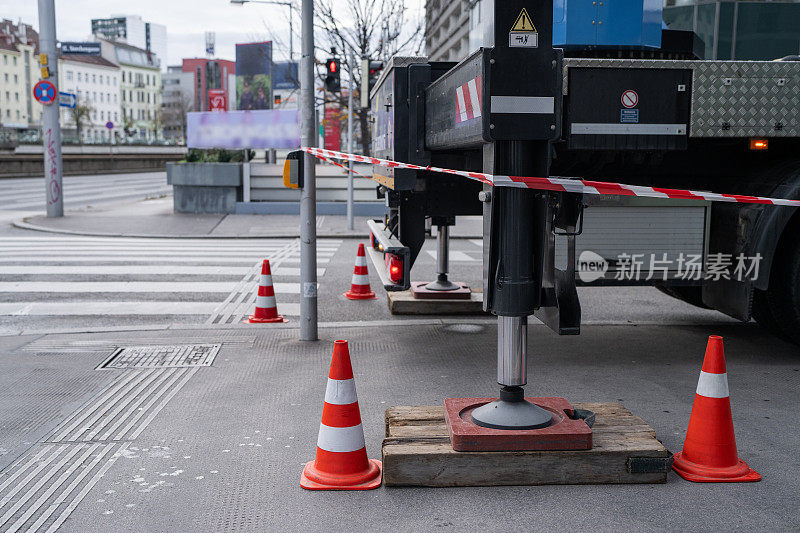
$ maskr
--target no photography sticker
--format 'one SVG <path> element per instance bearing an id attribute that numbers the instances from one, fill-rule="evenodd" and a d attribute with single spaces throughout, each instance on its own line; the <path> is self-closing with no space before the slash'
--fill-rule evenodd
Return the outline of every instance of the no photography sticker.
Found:
<path id="1" fill-rule="evenodd" d="M 626 108 L 635 108 L 638 104 L 639 98 L 637 93 L 633 90 L 627 90 L 622 93 L 621 100 L 622 105 Z"/>

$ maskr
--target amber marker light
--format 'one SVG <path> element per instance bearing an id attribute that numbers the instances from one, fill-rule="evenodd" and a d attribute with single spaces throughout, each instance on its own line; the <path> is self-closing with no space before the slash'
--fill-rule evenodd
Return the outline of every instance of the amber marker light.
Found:
<path id="1" fill-rule="evenodd" d="M 749 146 L 750 150 L 768 150 L 768 139 L 750 139 Z"/>

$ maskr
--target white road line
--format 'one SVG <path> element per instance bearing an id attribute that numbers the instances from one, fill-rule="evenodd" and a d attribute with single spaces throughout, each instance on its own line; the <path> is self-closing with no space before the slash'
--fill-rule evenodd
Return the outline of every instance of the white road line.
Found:
<path id="1" fill-rule="evenodd" d="M 146 302 L 126 301 L 78 301 L 74 302 L 56 302 L 52 303 L 42 302 L 30 303 L 26 302 L 12 303 L 0 303 L 0 316 L 94 316 L 151 315 L 210 315 L 219 307 L 219 302 L 180 302 L 150 301 Z M 299 304 L 283 303 L 278 301 L 279 313 L 295 316 L 299 316 Z M 24 313 L 20 312 L 24 308 Z"/>
<path id="2" fill-rule="evenodd" d="M 12 500 L 15 495 L 43 470 L 59 455 L 68 447 L 62 446 L 56 449 L 50 451 L 54 452 L 39 462 L 39 463 L 24 479 L 7 493 L 0 502 L 0 508 L 4 507 L 8 502 Z"/>
<path id="3" fill-rule="evenodd" d="M 100 469 L 90 480 L 77 495 L 51 526 L 48 528 L 47 533 L 54 533 L 63 523 L 82 500 L 105 473 L 115 462 L 120 452 L 127 448 L 128 443 L 124 443 L 119 449 Z M 100 457 L 104 456 L 113 445 L 111 445 L 104 450 L 101 454 L 98 454 L 98 459 L 91 464 L 89 468 L 85 469 L 79 479 L 82 479 L 97 463 Z M 47 516 L 55 510 L 52 505 Z M 71 485 L 68 489 L 70 493 L 75 487 Z M 41 525 L 37 519 L 36 528 Z M 73 484 L 78 480 L 76 479 Z"/>
<path id="4" fill-rule="evenodd" d="M 38 479 L 36 483 L 9 508 L 3 516 L 0 516 L 0 527 L 4 524 L 15 514 L 52 478 L 53 478 L 60 469 L 81 450 L 81 447 L 73 447 L 73 449 L 69 450 L 49 471 Z"/>
<path id="5" fill-rule="evenodd" d="M 88 257 L 103 255 L 112 255 L 118 257 L 142 256 L 151 258 L 170 257 L 185 257 L 208 256 L 209 250 L 142 250 L 93 250 L 79 251 L 81 256 Z M 75 253 L 74 248 L 67 248 L 61 249 L 55 248 L 48 250 L 27 250 L 26 254 L 31 257 L 44 256 L 54 258 L 59 252 Z M 228 253 L 220 253 L 219 259 L 225 259 L 228 257 L 241 257 L 264 258 L 263 253 L 242 251 L 244 252 Z M 318 251 L 317 257 L 331 257 L 335 252 L 324 251 Z M 6 252 L 0 249 L 0 256 L 5 257 L 11 257 L 18 251 L 13 251 Z"/>
<path id="6" fill-rule="evenodd" d="M 476 259 L 464 252 L 460 251 L 449 250 L 449 260 L 456 262 L 480 262 L 482 259 Z M 437 258 L 437 252 L 434 250 L 428 250 L 427 252 L 435 261 Z"/>
<path id="7" fill-rule="evenodd" d="M 62 474 L 26 511 L 21 517 L 10 526 L 6 533 L 13 533 L 18 530 L 41 508 L 44 503 L 65 481 L 71 477 L 77 468 L 83 464 L 88 458 L 101 444 L 97 443 L 87 447 L 83 454 L 78 460 L 73 462 Z"/>
<path id="8" fill-rule="evenodd" d="M 20 281 L 18 282 L 0 282 L 0 293 L 165 293 L 228 293 L 236 286 L 238 282 L 178 282 L 122 281 L 103 282 L 83 281 L 68 282 L 48 281 Z M 300 294 L 300 283 L 286 282 L 277 282 L 273 285 L 276 293 L 289 294 Z"/>
<path id="9" fill-rule="evenodd" d="M 56 276 L 79 275 L 219 275 L 241 276 L 250 271 L 250 267 L 234 266 L 175 265 L 167 264 L 162 265 L 154 264 L 147 265 L 52 265 L 48 266 L 36 265 L 18 265 L 0 266 L 0 275 L 52 275 Z M 297 270 L 297 275 L 290 272 L 278 272 L 273 269 L 273 274 L 286 276 L 299 275 L 299 269 L 283 269 L 285 270 Z M 324 269 L 320 269 L 324 274 Z"/>
<path id="10" fill-rule="evenodd" d="M 109 423 L 115 419 L 121 412 L 145 390 L 152 386 L 156 389 L 162 380 L 164 375 L 168 375 L 171 373 L 162 371 L 155 373 L 147 379 L 141 380 L 140 385 L 119 399 L 124 401 L 118 403 L 114 410 L 110 412 L 107 410 L 112 406 L 106 406 L 107 408 L 104 413 L 102 420 L 93 422 L 94 427 L 86 436 L 80 439 L 85 441 L 98 440 L 106 440 L 102 438 L 95 439 L 96 435 Z M 132 413 L 132 409 L 129 409 L 127 413 L 122 418 L 123 420 Z"/>
<path id="11" fill-rule="evenodd" d="M 47 447 L 43 447 L 38 453 L 28 459 L 28 462 L 21 466 L 15 471 L 13 475 L 6 479 L 0 487 L 0 493 L 14 481 L 18 477 L 30 467 L 34 463 L 40 460 L 43 455 L 49 451 L 53 451 Z"/>
<path id="12" fill-rule="evenodd" d="M 171 389 L 161 402 L 152 410 L 148 416 L 130 436 L 130 440 L 135 440 L 138 436 L 149 424 L 166 405 L 177 393 L 193 375 L 197 372 L 198 368 L 189 368 L 185 373 L 185 377 L 173 387 Z"/>
<path id="13" fill-rule="evenodd" d="M 481 239 L 471 239 L 468 241 L 475 245 L 482 248 L 483 246 L 483 240 Z"/>
<path id="14" fill-rule="evenodd" d="M 282 266 L 277 268 L 272 269 L 273 276 L 301 276 L 301 271 L 300 267 L 286 267 Z M 317 268 L 317 276 L 323 276 L 326 270 L 325 268 Z M 2 267 L 0 267 L 0 273 L 2 273 Z"/>
<path id="15" fill-rule="evenodd" d="M 149 410 L 165 392 L 171 389 L 176 382 L 186 374 L 185 369 L 171 369 L 176 371 L 169 374 L 170 378 L 168 383 L 157 390 L 155 394 L 150 397 L 148 403 L 140 409 L 138 409 L 135 415 L 128 423 L 112 440 L 118 441 L 122 439 L 131 429 L 142 416 L 149 411 Z M 130 440 L 133 440 L 132 436 Z"/>
<path id="16" fill-rule="evenodd" d="M 123 262 L 127 263 L 138 262 L 153 263 L 153 258 L 146 255 L 136 256 L 117 256 L 113 255 L 101 256 L 63 255 L 57 257 L 37 256 L 4 256 L 0 255 L 0 263 L 64 263 L 69 262 L 76 263 Z M 197 256 L 193 257 L 173 256 L 158 257 L 156 262 L 163 263 L 198 263 L 225 264 L 240 263 L 252 264 L 256 261 L 263 259 L 263 256 L 250 255 L 246 256 L 236 256 L 218 255 L 216 256 Z M 284 260 L 284 263 L 299 264 L 300 260 L 299 252 Z M 326 264 L 330 262 L 330 257 L 317 257 L 317 264 Z"/>
<path id="17" fill-rule="evenodd" d="M 115 395 L 129 383 L 136 378 L 144 374 L 144 372 L 133 371 L 122 375 L 109 385 L 100 397 L 92 400 L 73 414 L 72 417 L 67 419 L 56 429 L 48 440 L 56 442 L 63 441 L 72 431 L 95 411 L 103 406 L 103 404 Z"/>

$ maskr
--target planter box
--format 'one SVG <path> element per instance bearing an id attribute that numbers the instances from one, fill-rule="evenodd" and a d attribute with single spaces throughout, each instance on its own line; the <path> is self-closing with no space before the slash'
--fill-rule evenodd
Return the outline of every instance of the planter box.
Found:
<path id="1" fill-rule="evenodd" d="M 236 203 L 242 199 L 242 165 L 238 163 L 167 163 L 167 182 L 173 186 L 174 198 L 174 212 L 185 213 L 234 213 L 236 209 Z"/>

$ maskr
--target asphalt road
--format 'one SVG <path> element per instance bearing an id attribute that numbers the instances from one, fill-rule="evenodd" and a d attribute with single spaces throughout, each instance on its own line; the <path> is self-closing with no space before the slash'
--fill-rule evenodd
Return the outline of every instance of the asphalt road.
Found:
<path id="1" fill-rule="evenodd" d="M 670 451 L 680 451 L 708 334 L 724 335 L 739 452 L 765 478 L 758 484 L 695 485 L 670 474 L 665 485 L 381 489 L 365 493 L 308 493 L 297 486 L 302 464 L 313 457 L 333 339 L 350 340 L 369 456 L 379 458 L 385 408 L 392 405 L 434 405 L 446 397 L 494 395 L 496 328 L 491 317 L 391 317 L 372 264 L 368 266 L 378 300 L 351 302 L 341 294 L 349 288 L 358 239 L 320 239 L 320 342 L 298 342 L 299 277 L 295 239 L 227 239 L 223 241 L 90 238 L 25 231 L 8 227 L 9 213 L 0 213 L 0 452 L 0 530 L 123 531 L 431 531 L 507 531 L 798 530 L 797 420 L 798 348 L 773 337 L 754 324 L 739 324 L 716 312 L 694 308 L 649 288 L 580 288 L 584 325 L 581 336 L 559 337 L 540 324 L 530 327 L 528 393 L 565 396 L 570 401 L 620 401 L 648 422 Z M 119 347 L 221 343 L 214 365 L 200 368 L 113 369 L 100 367 Z M 250 309 L 258 263 L 265 255 L 274 262 L 278 307 L 291 321 L 281 326 L 237 326 Z M 480 242 L 455 238 L 451 250 L 451 278 L 480 287 Z M 415 268 L 413 279 L 434 279 L 436 241 L 428 240 Z"/>
<path id="2" fill-rule="evenodd" d="M 63 178 L 64 202 L 65 209 L 71 209 L 114 202 L 137 200 L 158 197 L 171 194 L 171 187 L 166 184 L 166 172 L 142 172 L 144 173 L 87 175 L 81 176 L 67 176 Z M 19 211 L 45 211 L 45 186 L 43 178 L 2 178 L 0 182 L 0 211 L 14 210 Z"/>

